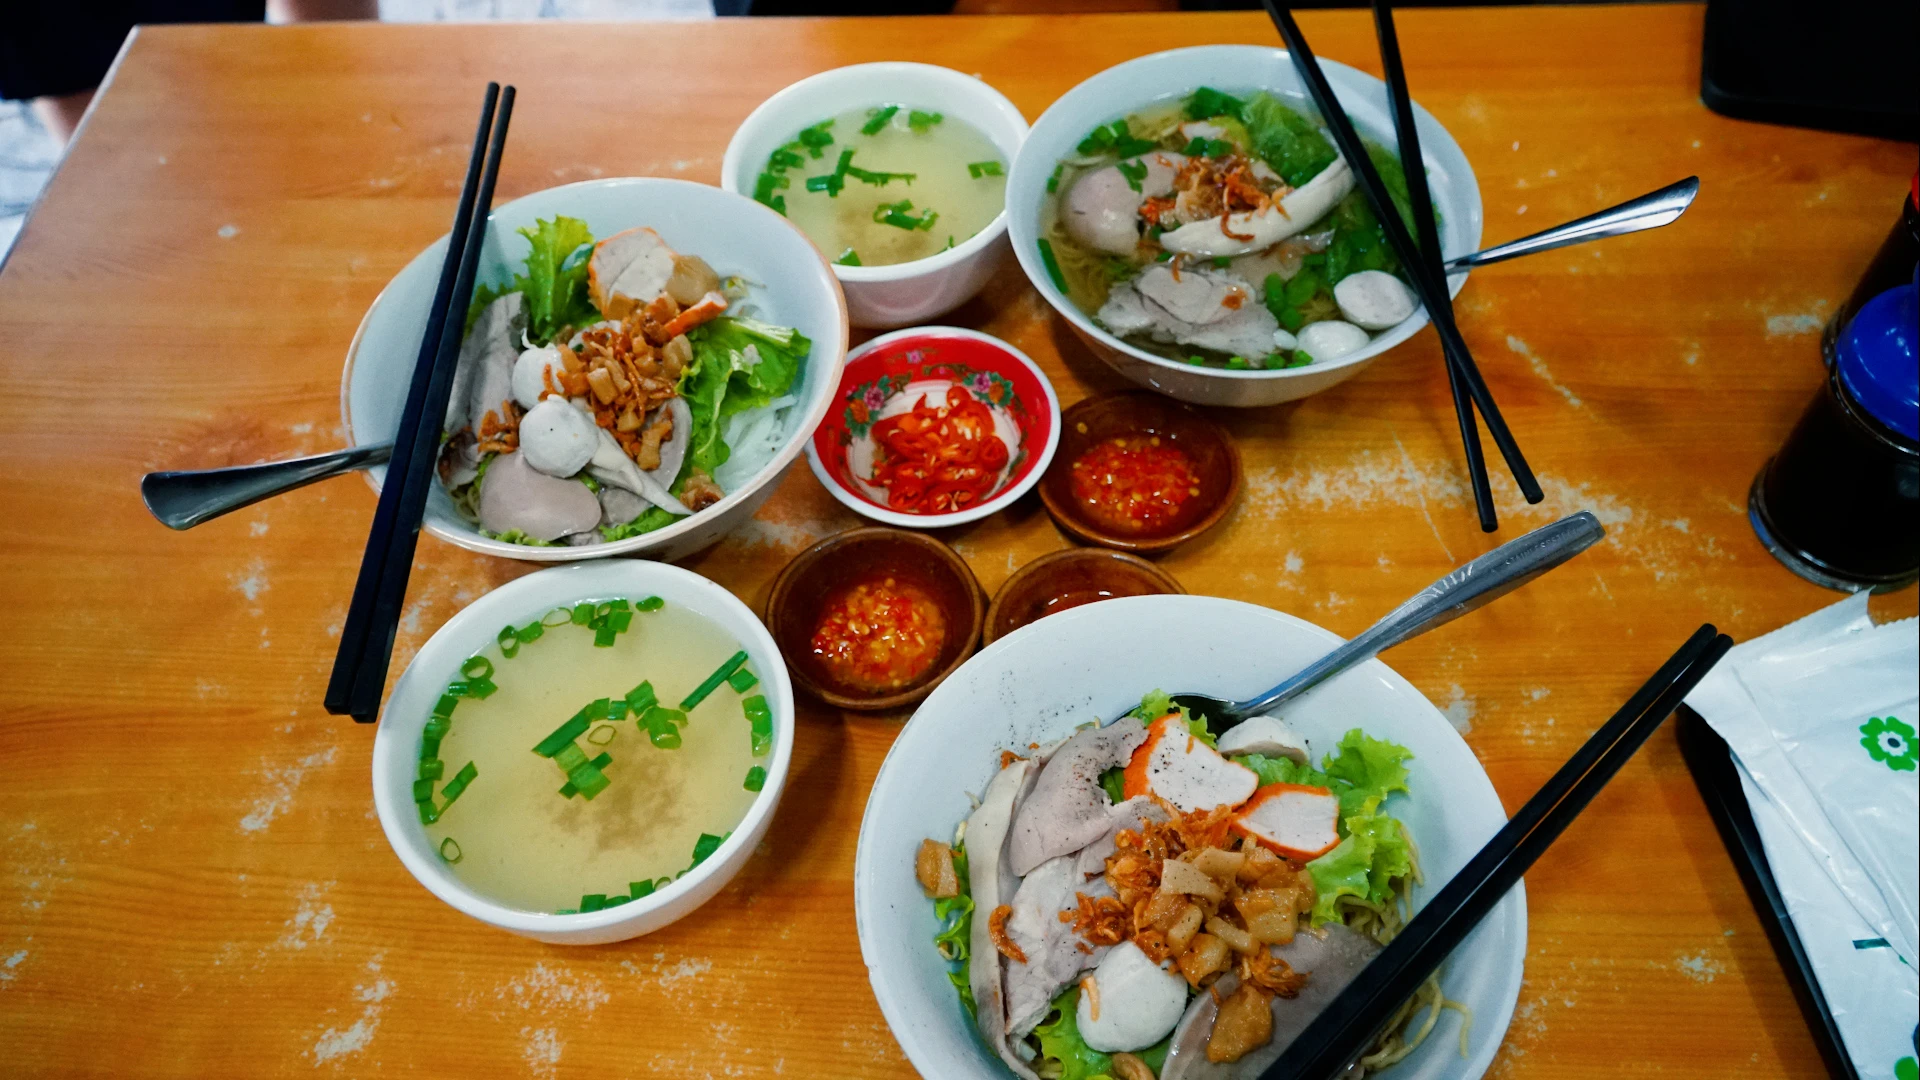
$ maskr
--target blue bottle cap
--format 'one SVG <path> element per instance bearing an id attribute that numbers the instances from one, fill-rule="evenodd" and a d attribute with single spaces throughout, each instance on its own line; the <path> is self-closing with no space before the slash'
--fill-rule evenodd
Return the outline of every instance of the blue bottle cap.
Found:
<path id="1" fill-rule="evenodd" d="M 1837 365 L 1841 382 L 1854 402 L 1880 422 L 1909 440 L 1920 439 L 1920 341 L 1920 287 L 1907 283 L 1880 294 L 1862 306 L 1837 341 Z"/>

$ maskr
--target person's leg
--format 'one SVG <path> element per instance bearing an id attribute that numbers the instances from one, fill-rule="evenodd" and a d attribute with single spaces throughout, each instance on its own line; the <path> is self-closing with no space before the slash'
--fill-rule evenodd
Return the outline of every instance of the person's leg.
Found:
<path id="1" fill-rule="evenodd" d="M 277 23 L 342 20 L 373 20 L 378 18 L 378 0 L 267 0 L 270 20 Z"/>
<path id="2" fill-rule="evenodd" d="M 69 140 L 96 92 L 90 89 L 69 94 L 34 98 L 31 103 L 33 111 L 44 127 L 63 145 Z"/>

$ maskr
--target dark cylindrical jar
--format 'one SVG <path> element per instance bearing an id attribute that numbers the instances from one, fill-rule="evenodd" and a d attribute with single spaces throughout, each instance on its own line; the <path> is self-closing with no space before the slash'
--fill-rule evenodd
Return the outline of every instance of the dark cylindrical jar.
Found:
<path id="1" fill-rule="evenodd" d="M 1920 360 L 1916 356 L 1916 338 L 1920 338 L 1920 279 L 1883 292 L 1862 304 L 1827 352 L 1828 377 L 1784 443 L 1755 480 L 1749 499 L 1749 518 L 1762 543 L 1791 570 L 1823 586 L 1846 590 L 1897 588 L 1920 578 Z"/>
<path id="2" fill-rule="evenodd" d="M 1852 292 L 1823 330 L 1823 348 L 1830 359 L 1838 336 L 1850 323 L 1855 313 L 1870 299 L 1909 280 L 1920 263 L 1920 172 L 1916 172 L 1907 195 L 1902 201 L 1901 212 L 1888 236 Z"/>

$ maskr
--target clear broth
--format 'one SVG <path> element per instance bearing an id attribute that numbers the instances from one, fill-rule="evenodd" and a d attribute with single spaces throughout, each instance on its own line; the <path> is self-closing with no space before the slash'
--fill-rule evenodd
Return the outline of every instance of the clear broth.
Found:
<path id="1" fill-rule="evenodd" d="M 832 259 L 841 259 L 851 249 L 863 265 L 893 265 L 925 258 L 965 241 L 987 226 L 1004 209 L 1006 162 L 998 149 L 981 131 L 949 115 L 918 133 L 909 126 L 910 108 L 902 105 L 875 136 L 861 133 L 871 111 L 861 107 L 834 116 L 830 132 L 835 139 L 817 159 L 805 154 L 805 164 L 788 172 L 792 185 L 783 191 L 787 216 Z M 915 173 L 913 181 L 892 180 L 882 185 L 867 184 L 849 175 L 837 195 L 806 190 L 805 178 L 832 174 L 846 149 L 855 150 L 853 165 L 871 172 Z M 906 229 L 874 221 L 878 208 L 904 200 L 911 200 L 913 218 L 930 209 L 939 214 L 930 229 Z M 972 176 L 967 166 L 987 161 L 999 167 L 999 175 Z"/>
<path id="2" fill-rule="evenodd" d="M 568 777 L 551 761 L 531 749 L 593 699 L 620 697 L 644 680 L 651 682 L 663 706 L 673 707 L 739 649 L 736 641 L 705 617 L 671 604 L 655 612 L 636 612 L 630 629 L 605 648 L 593 646 L 593 630 L 573 624 L 551 627 L 508 659 L 493 645 L 480 654 L 493 663 L 497 691 L 485 699 L 461 699 L 439 751 L 446 772 L 436 791 L 468 760 L 479 770 L 471 785 L 426 829 L 436 849 L 452 837 L 461 855 L 448 869 L 477 893 L 529 912 L 576 909 L 585 893 L 625 894 L 631 882 L 673 877 L 688 868 L 700 834 L 723 836 L 737 827 L 758 794 L 743 787 L 748 770 L 769 760 L 754 758 L 742 698 L 763 692 L 758 684 L 742 695 L 724 683 L 689 713 L 678 749 L 657 749 L 634 719 L 595 722 L 576 742 L 590 758 L 605 750 L 613 759 L 604 771 L 611 784 L 592 800 L 558 794 Z M 609 726 L 615 733 L 604 745 L 594 741 Z"/>

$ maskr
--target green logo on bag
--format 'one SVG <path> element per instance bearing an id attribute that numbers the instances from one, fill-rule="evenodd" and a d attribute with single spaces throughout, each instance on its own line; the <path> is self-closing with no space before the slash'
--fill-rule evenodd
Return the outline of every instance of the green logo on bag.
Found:
<path id="1" fill-rule="evenodd" d="M 1895 1064 L 1895 1074 L 1896 1080 L 1916 1080 L 1920 1075 L 1920 1063 L 1913 1057 L 1904 1057 Z"/>
<path id="2" fill-rule="evenodd" d="M 1920 765 L 1920 747 L 1916 746 L 1914 728 L 1893 716 L 1883 718 L 1874 717 L 1860 727 L 1861 743 L 1873 759 L 1884 763 L 1893 771 L 1915 771 Z"/>

